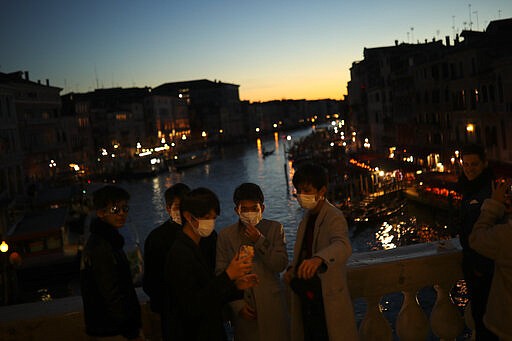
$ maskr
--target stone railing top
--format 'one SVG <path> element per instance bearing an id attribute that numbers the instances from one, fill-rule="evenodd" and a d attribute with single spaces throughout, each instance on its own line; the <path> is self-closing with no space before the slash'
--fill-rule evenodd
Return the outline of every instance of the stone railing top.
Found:
<path id="1" fill-rule="evenodd" d="M 21 320 L 29 320 L 44 316 L 60 315 L 69 314 L 82 311 L 82 300 L 81 296 L 72 296 L 68 297 L 56 299 L 45 302 L 37 302 L 12 305 L 0 307 L 0 323 L 5 322 Z M 142 288 L 136 288 L 139 301 L 142 304 L 146 303 L 149 299 L 147 295 L 143 292 Z"/>
<path id="2" fill-rule="evenodd" d="M 451 239 L 405 246 L 392 249 L 354 253 L 349 259 L 347 265 L 349 269 L 365 266 L 407 260 L 411 260 L 419 258 L 456 253 L 460 252 L 462 249 L 459 240 L 456 238 Z"/>
<path id="3" fill-rule="evenodd" d="M 348 277 L 350 289 L 353 297 L 360 297 L 382 291 L 384 292 L 399 291 L 403 289 L 404 285 L 418 285 L 414 283 L 425 283 L 435 277 L 444 276 L 448 273 L 452 273 L 455 277 L 460 276 L 458 269 L 454 271 L 453 264 L 447 263 L 444 257 L 452 258 L 454 254 L 460 253 L 461 248 L 457 239 L 418 244 L 387 250 L 353 253 L 348 262 Z M 22 320 L 29 320 L 44 316 L 71 314 L 82 310 L 82 301 L 80 295 L 52 300 L 47 302 L 37 302 L 0 307 L 0 324 L 4 322 Z M 141 304 L 147 303 L 148 298 L 141 288 L 137 288 L 137 293 Z M 435 256 L 444 256 L 442 260 L 434 261 Z M 409 266 L 405 263 L 414 263 Z M 368 272 L 368 267 L 373 268 Z"/>

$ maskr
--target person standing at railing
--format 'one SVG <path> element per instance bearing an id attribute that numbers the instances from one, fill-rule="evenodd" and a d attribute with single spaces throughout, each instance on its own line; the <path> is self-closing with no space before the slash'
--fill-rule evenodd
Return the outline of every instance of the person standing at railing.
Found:
<path id="1" fill-rule="evenodd" d="M 460 177 L 457 185 L 462 197 L 459 215 L 460 222 L 459 229 L 459 237 L 463 252 L 462 268 L 468 291 L 475 328 L 476 340 L 494 341 L 499 339 L 491 331 L 487 329 L 483 321 L 494 270 L 494 262 L 476 251 L 469 245 L 468 238 L 479 215 L 482 202 L 491 196 L 491 184 L 494 178 L 491 170 L 488 165 L 484 149 L 478 145 L 469 145 L 461 151 L 463 173 Z"/>
<path id="2" fill-rule="evenodd" d="M 180 183 L 176 183 L 167 189 L 164 194 L 167 214 L 168 213 L 170 218 L 161 225 L 151 231 L 145 241 L 144 250 L 144 269 L 143 290 L 150 298 L 150 307 L 152 312 L 156 313 L 154 320 L 158 323 L 158 318 L 160 320 L 162 335 L 164 340 L 168 340 L 168 319 L 163 315 L 168 310 L 163 307 L 169 303 L 165 293 L 166 291 L 164 273 L 167 255 L 173 244 L 176 238 L 177 233 L 182 230 L 180 208 L 181 199 L 191 190 L 186 184 Z"/>
<path id="3" fill-rule="evenodd" d="M 357 340 L 358 338 L 353 307 L 347 284 L 346 269 L 346 263 L 352 251 L 348 233 L 348 224 L 342 212 L 326 200 L 325 196 L 327 191 L 328 179 L 326 170 L 321 166 L 314 164 L 306 164 L 298 169 L 295 173 L 292 181 L 295 188 L 300 206 L 306 210 L 305 215 L 299 225 L 294 250 L 294 260 L 285 275 L 285 280 L 293 291 L 291 298 L 291 340 L 296 341 L 320 341 Z"/>
<path id="4" fill-rule="evenodd" d="M 512 239 L 512 221 L 509 216 L 505 223 L 499 224 L 500 220 L 506 215 L 512 213 L 512 206 L 510 188 L 511 180 L 501 181 L 494 185 L 491 198 L 485 200 L 482 206 L 480 216 L 475 224 L 472 232 L 469 237 L 470 246 L 479 253 L 495 261 L 495 269 L 485 314 L 483 319 L 487 328 L 499 336 L 500 340 L 512 340 L 512 249 L 510 243 Z"/>
<path id="5" fill-rule="evenodd" d="M 257 341 L 272 340 L 287 341 L 289 337 L 289 326 L 283 285 L 280 279 L 280 274 L 288 264 L 288 258 L 283 227 L 279 222 L 261 218 L 265 208 L 263 192 L 259 186 L 253 183 L 243 183 L 235 189 L 233 199 L 235 206 L 235 210 L 239 217 L 237 222 L 222 229 L 219 234 L 217 243 L 216 272 L 220 273 L 227 268 L 231 260 L 240 249 L 247 247 L 254 252 L 253 268 L 252 272 L 258 275 L 259 285 L 244 292 L 244 298 L 230 302 L 231 317 L 234 327 L 234 341 Z"/>
<path id="6" fill-rule="evenodd" d="M 93 193 L 93 202 L 97 218 L 91 222 L 91 233 L 83 250 L 80 269 L 81 285 L 86 332 L 90 336 L 89 340 L 101 340 L 105 337 L 109 340 L 133 340 L 140 341 L 144 340 L 141 329 L 141 310 L 132 280 L 129 262 L 123 249 L 124 239 L 118 230 L 125 225 L 129 210 L 128 201 L 130 197 L 129 193 L 121 187 L 110 185 L 106 185 Z"/>

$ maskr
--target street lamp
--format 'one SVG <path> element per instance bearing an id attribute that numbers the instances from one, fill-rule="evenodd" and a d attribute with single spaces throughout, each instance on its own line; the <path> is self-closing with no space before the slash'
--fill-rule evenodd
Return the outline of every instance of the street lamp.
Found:
<path id="1" fill-rule="evenodd" d="M 0 245 L 1 258 L 2 274 L 3 297 L 3 305 L 7 305 L 9 296 L 8 288 L 9 284 L 7 271 L 7 264 L 8 260 L 7 257 L 7 253 L 9 249 L 9 247 L 5 240 L 2 240 L 2 242 Z"/>
<path id="2" fill-rule="evenodd" d="M 9 247 L 5 240 L 2 240 L 2 243 L 0 245 L 0 252 L 5 253 L 8 251 Z"/>

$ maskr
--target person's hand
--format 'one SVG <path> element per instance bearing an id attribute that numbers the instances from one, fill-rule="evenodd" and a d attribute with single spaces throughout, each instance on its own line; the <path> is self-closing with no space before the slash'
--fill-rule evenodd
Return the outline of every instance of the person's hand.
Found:
<path id="1" fill-rule="evenodd" d="M 504 180 L 506 179 L 501 179 L 496 182 L 492 182 L 492 191 L 491 198 L 495 200 L 504 204 L 507 198 L 507 194 L 509 193 L 509 189 L 511 184 L 511 180 L 510 179 Z"/>
<path id="2" fill-rule="evenodd" d="M 313 277 L 316 273 L 319 267 L 323 262 L 322 258 L 316 257 L 312 257 L 312 258 L 304 260 L 299 267 L 297 273 L 297 277 L 305 279 L 309 279 Z"/>
<path id="3" fill-rule="evenodd" d="M 238 313 L 241 318 L 245 320 L 256 320 L 257 318 L 257 314 L 255 309 L 246 304 Z"/>
<path id="4" fill-rule="evenodd" d="M 293 271 L 293 267 L 290 266 L 284 274 L 283 277 L 284 282 L 289 285 L 291 281 L 294 276 Z"/>
<path id="5" fill-rule="evenodd" d="M 252 271 L 252 258 L 250 255 L 240 256 L 238 252 L 230 263 L 227 269 L 225 270 L 228 276 L 232 280 L 236 280 L 241 277 Z"/>
<path id="6" fill-rule="evenodd" d="M 262 234 L 259 230 L 259 229 L 254 226 L 250 225 L 245 225 L 244 232 L 245 236 L 249 238 L 252 242 L 256 243 L 258 241 Z"/>
<path id="7" fill-rule="evenodd" d="M 256 274 L 247 274 L 235 280 L 235 284 L 237 288 L 237 289 L 242 290 L 248 289 L 253 287 L 257 285 L 258 283 L 258 278 Z"/>

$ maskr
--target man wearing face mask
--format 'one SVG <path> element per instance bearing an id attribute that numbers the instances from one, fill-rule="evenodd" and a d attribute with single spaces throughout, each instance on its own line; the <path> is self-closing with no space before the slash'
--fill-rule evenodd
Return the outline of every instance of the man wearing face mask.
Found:
<path id="1" fill-rule="evenodd" d="M 219 232 L 217 244 L 217 251 L 216 272 L 220 273 L 225 270 L 234 256 L 241 247 L 248 246 L 254 250 L 254 256 L 253 273 L 257 274 L 259 281 L 258 286 L 245 291 L 243 299 L 230 302 L 231 318 L 234 328 L 234 340 L 248 341 L 277 340 L 289 341 L 289 329 L 284 291 L 280 278 L 280 273 L 286 268 L 288 261 L 283 225 L 278 222 L 261 218 L 264 211 L 264 196 L 259 186 L 253 183 L 243 183 L 235 189 L 233 199 L 235 206 L 235 211 L 239 217 L 239 221 L 232 225 L 226 227 Z"/>
<path id="2" fill-rule="evenodd" d="M 177 232 L 182 230 L 181 222 L 180 205 L 182 198 L 191 190 L 188 186 L 182 183 L 176 183 L 167 189 L 164 194 L 166 207 L 165 208 L 170 218 L 161 225 L 151 231 L 145 241 L 144 248 L 144 268 L 143 290 L 150 298 L 150 307 L 152 311 L 158 315 L 152 317 L 152 321 L 157 327 L 160 322 L 163 337 L 166 339 L 166 333 L 168 329 L 166 325 L 167 318 L 161 316 L 165 311 L 163 308 L 166 301 L 165 295 L 164 268 L 167 255 L 176 238 Z"/>
<path id="3" fill-rule="evenodd" d="M 172 302 L 166 315 L 169 321 L 169 340 L 203 340 L 222 341 L 227 340 L 223 322 L 222 311 L 223 305 L 232 300 L 240 298 L 244 290 L 251 288 L 257 284 L 257 275 L 250 273 L 252 269 L 252 256 L 243 257 L 236 253 L 225 270 L 216 275 L 201 249 L 200 244 L 201 240 L 210 236 L 214 231 L 216 218 L 220 212 L 220 206 L 217 196 L 207 188 L 197 188 L 186 195 L 182 200 L 180 209 L 182 217 L 183 229 L 177 233 L 176 239 L 167 257 L 164 274 L 169 297 Z"/>
<path id="4" fill-rule="evenodd" d="M 348 289 L 346 275 L 346 263 L 352 251 L 348 233 L 348 228 L 346 220 L 341 211 L 329 203 L 325 197 L 327 191 L 328 179 L 326 170 L 321 166 L 314 164 L 306 164 L 298 169 L 293 176 L 293 184 L 297 192 L 297 198 L 300 206 L 306 210 L 304 217 L 298 227 L 294 251 L 294 260 L 285 275 L 285 280 L 290 286 L 293 291 L 291 299 L 291 339 L 299 341 L 358 340 L 358 336 L 352 303 Z"/>

